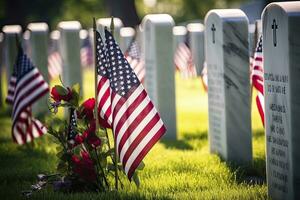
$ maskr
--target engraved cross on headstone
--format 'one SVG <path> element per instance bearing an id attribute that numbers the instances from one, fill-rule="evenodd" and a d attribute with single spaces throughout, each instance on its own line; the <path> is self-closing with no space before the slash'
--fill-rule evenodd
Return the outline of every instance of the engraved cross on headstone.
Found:
<path id="1" fill-rule="evenodd" d="M 212 35 L 213 43 L 215 43 L 215 33 L 216 29 L 214 24 L 212 24 L 211 31 L 212 31 Z"/>
<path id="2" fill-rule="evenodd" d="M 278 28 L 278 24 L 277 26 L 276 21 L 277 20 L 273 19 L 272 30 L 273 28 L 273 43 L 276 48 L 277 44 L 276 31 Z"/>

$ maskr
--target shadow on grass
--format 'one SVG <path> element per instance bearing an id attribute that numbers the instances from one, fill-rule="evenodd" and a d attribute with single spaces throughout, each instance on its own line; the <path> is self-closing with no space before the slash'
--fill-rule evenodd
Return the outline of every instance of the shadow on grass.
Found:
<path id="1" fill-rule="evenodd" d="M 171 149 L 188 150 L 192 150 L 193 148 L 187 141 L 183 140 L 172 140 L 162 139 L 160 142 L 166 147 L 164 148 Z"/>
<path id="2" fill-rule="evenodd" d="M 189 133 L 185 132 L 181 135 L 184 135 L 182 136 L 184 140 L 207 140 L 208 138 L 208 133 L 207 131 L 199 132 L 199 131 L 195 133 Z"/>
<path id="3" fill-rule="evenodd" d="M 182 139 L 174 140 L 162 139 L 161 142 L 167 149 L 171 149 L 188 150 L 193 150 L 194 148 L 190 143 L 191 141 L 195 141 L 195 140 L 200 142 L 203 141 L 207 141 L 207 131 L 204 131 L 204 132 L 182 133 Z"/>
<path id="4" fill-rule="evenodd" d="M 245 183 L 251 185 L 262 185 L 266 183 L 266 170 L 265 159 L 261 158 L 255 158 L 251 164 L 245 165 L 238 165 L 237 163 L 231 162 L 226 162 L 222 159 L 221 158 L 222 162 L 226 163 L 227 167 L 228 167 L 232 174 L 235 174 L 235 181 L 238 183 Z"/>

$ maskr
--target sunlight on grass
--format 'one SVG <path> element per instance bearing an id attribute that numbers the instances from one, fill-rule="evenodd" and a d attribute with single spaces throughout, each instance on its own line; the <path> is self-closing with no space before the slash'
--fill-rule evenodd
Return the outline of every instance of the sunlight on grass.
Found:
<path id="1" fill-rule="evenodd" d="M 252 105 L 253 150 L 254 159 L 251 165 L 243 167 L 237 167 L 231 164 L 223 162 L 218 156 L 209 154 L 207 135 L 208 119 L 207 95 L 202 86 L 201 79 L 197 78 L 190 80 L 184 80 L 176 73 L 176 92 L 178 141 L 169 141 L 163 140 L 156 145 L 145 158 L 146 167 L 140 174 L 141 188 L 137 189 L 135 185 L 128 182 L 122 177 L 126 187 L 117 193 L 113 191 L 102 194 L 85 193 L 81 194 L 70 194 L 54 193 L 50 189 L 34 195 L 32 199 L 115 199 L 119 198 L 126 199 L 266 199 L 266 184 L 247 183 L 247 177 L 254 177 L 265 180 L 265 141 L 263 129 L 254 101 Z M 21 199 L 20 191 L 29 188 L 31 183 L 35 181 L 36 174 L 54 172 L 56 163 L 55 145 L 51 143 L 51 137 L 44 137 L 36 141 L 34 146 L 25 146 L 19 147 L 12 143 L 10 132 L 11 123 L 7 114 L 2 114 L 0 122 L 2 129 L 0 137 L 0 163 L 1 167 L 0 174 L 0 193 L 1 199 Z M 84 73 L 84 99 L 94 96 L 94 74 L 89 70 Z M 51 85 L 57 84 L 60 80 L 54 80 Z M 60 111 L 60 117 L 64 112 Z"/>

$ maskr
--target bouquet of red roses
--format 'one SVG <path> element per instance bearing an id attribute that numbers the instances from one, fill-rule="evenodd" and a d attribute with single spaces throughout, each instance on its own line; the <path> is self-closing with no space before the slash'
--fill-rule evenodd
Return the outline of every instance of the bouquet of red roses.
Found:
<path id="1" fill-rule="evenodd" d="M 38 191 L 48 185 L 52 185 L 55 191 L 73 192 L 82 191 L 94 191 L 98 192 L 111 190 L 113 186 L 111 183 L 115 175 L 115 170 L 122 171 L 121 164 L 116 163 L 116 157 L 114 157 L 115 150 L 111 147 L 107 131 L 103 128 L 96 128 L 95 98 L 90 98 L 79 105 L 80 89 L 78 84 L 77 84 L 70 88 L 58 85 L 54 86 L 51 90 L 51 95 L 49 103 L 49 110 L 55 115 L 60 107 L 64 107 L 67 118 L 63 119 L 56 117 L 51 118 L 47 123 L 48 133 L 53 136 L 56 143 L 58 144 L 57 149 L 57 156 L 59 159 L 57 166 L 57 173 L 50 175 L 39 174 L 37 178 L 38 182 L 31 186 L 31 190 L 22 192 L 27 196 L 31 195 L 33 191 Z M 122 183 L 119 177 L 117 178 L 122 188 Z"/>

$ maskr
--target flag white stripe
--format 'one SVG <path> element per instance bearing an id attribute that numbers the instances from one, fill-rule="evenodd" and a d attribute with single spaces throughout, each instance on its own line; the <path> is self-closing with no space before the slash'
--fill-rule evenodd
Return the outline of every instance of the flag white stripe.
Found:
<path id="1" fill-rule="evenodd" d="M 117 140 L 117 144 L 119 144 L 121 139 L 126 131 L 129 125 L 133 124 L 136 117 L 140 115 L 141 111 L 147 106 L 150 101 L 150 99 L 146 96 L 143 100 L 134 110 L 135 111 L 131 113 L 130 116 L 127 116 L 126 120 L 122 125 L 118 133 Z M 118 124 L 119 122 L 117 121 L 116 123 Z"/>
<path id="2" fill-rule="evenodd" d="M 154 106 L 152 109 L 143 120 L 130 135 L 127 140 L 127 141 L 131 141 L 129 142 L 125 142 L 120 152 L 120 160 L 123 161 L 124 156 L 131 144 L 137 137 L 141 132 L 148 124 L 153 118 L 156 114 L 157 112 Z M 150 102 L 150 99 L 149 100 Z"/>
<path id="3" fill-rule="evenodd" d="M 163 125 L 163 123 L 161 119 L 160 119 L 152 128 L 149 132 L 143 139 L 132 153 L 127 161 L 125 165 L 125 171 L 127 175 L 129 171 L 133 163 L 136 159 L 137 157 L 140 153 L 150 141 L 158 131 Z"/>
<path id="4" fill-rule="evenodd" d="M 36 87 L 36 85 L 43 81 L 44 81 L 42 76 L 40 74 L 36 79 L 32 80 L 29 84 L 25 85 L 21 85 L 25 87 L 21 89 L 19 87 L 16 91 L 14 98 L 14 102 L 18 102 L 23 95 L 28 93 L 28 91 L 35 87 Z"/>
<path id="5" fill-rule="evenodd" d="M 134 101 L 143 91 L 143 89 L 140 84 L 126 101 L 118 111 L 118 112 L 115 117 L 114 119 L 113 126 L 114 130 L 116 127 L 117 123 L 123 115 L 124 113 L 127 109 Z M 112 110 L 114 108 L 116 104 L 113 104 L 112 106 Z M 120 98 L 120 95 L 116 94 L 115 97 L 119 96 Z"/>
<path id="6" fill-rule="evenodd" d="M 33 99 L 40 95 L 44 90 L 45 92 L 45 89 L 48 89 L 48 85 L 45 81 L 45 83 L 33 92 L 28 96 L 26 96 L 18 106 L 19 107 L 13 109 L 16 109 L 14 113 L 13 120 L 13 122 L 20 111 L 24 106 L 25 105 Z"/>
<path id="7" fill-rule="evenodd" d="M 17 85 L 15 90 L 19 90 L 20 87 L 24 85 L 23 84 L 31 78 L 38 73 L 39 73 L 37 69 L 35 67 L 33 70 L 28 73 L 23 77 L 21 78 Z"/>

